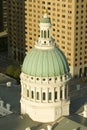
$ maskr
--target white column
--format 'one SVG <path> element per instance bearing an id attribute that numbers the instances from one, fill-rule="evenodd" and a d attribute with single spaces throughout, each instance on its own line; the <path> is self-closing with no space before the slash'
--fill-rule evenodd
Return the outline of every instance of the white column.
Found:
<path id="1" fill-rule="evenodd" d="M 46 92 L 46 101 L 48 104 L 48 95 L 49 97 L 48 93 L 49 95 L 48 91 L 49 92 L 47 87 Z"/>
<path id="2" fill-rule="evenodd" d="M 29 87 L 29 98 L 31 101 L 31 87 Z"/>
<path id="3" fill-rule="evenodd" d="M 66 89 L 67 100 L 69 98 L 68 95 L 68 83 L 66 87 L 67 91 Z"/>
<path id="4" fill-rule="evenodd" d="M 36 101 L 36 86 L 34 89 L 34 101 Z"/>
<path id="5" fill-rule="evenodd" d="M 40 90 L 40 102 L 42 102 L 42 87 Z"/>
<path id="6" fill-rule="evenodd" d="M 62 90 L 62 99 L 65 100 L 65 85 L 63 85 Z"/>
<path id="7" fill-rule="evenodd" d="M 60 86 L 58 86 L 58 101 L 60 101 Z"/>
<path id="8" fill-rule="evenodd" d="M 54 102 L 54 87 L 52 90 L 52 102 Z"/>

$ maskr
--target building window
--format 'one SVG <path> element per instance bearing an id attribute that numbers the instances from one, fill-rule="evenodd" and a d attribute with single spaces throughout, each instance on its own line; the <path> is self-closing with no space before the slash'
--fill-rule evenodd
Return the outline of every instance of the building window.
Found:
<path id="1" fill-rule="evenodd" d="M 29 90 L 27 90 L 27 97 L 29 97 Z"/>
<path id="2" fill-rule="evenodd" d="M 43 30 L 41 30 L 41 38 L 43 38 Z"/>
<path id="3" fill-rule="evenodd" d="M 62 89 L 60 89 L 60 99 L 62 99 Z"/>
<path id="4" fill-rule="evenodd" d="M 46 38 L 46 31 L 44 31 L 44 38 Z"/>
<path id="5" fill-rule="evenodd" d="M 65 99 L 67 99 L 67 86 L 65 89 Z"/>
<path id="6" fill-rule="evenodd" d="M 52 100 L 52 94 L 53 93 L 49 92 L 49 98 L 47 99 Z"/>
<path id="7" fill-rule="evenodd" d="M 57 91 L 55 91 L 55 101 L 57 98 Z"/>
<path id="8" fill-rule="evenodd" d="M 49 29 L 48 31 L 48 39 L 49 37 Z"/>
<path id="9" fill-rule="evenodd" d="M 46 94 L 47 93 L 43 92 L 43 100 L 46 100 Z"/>
<path id="10" fill-rule="evenodd" d="M 39 92 L 37 92 L 36 96 L 37 94 L 37 100 L 39 100 Z"/>
<path id="11" fill-rule="evenodd" d="M 34 99 L 34 93 L 35 92 L 31 91 L 31 98 Z"/>

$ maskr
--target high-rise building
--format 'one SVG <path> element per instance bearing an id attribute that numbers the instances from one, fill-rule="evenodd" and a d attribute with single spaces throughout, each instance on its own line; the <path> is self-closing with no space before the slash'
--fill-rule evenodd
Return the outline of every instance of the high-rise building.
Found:
<path id="1" fill-rule="evenodd" d="M 0 32 L 6 30 L 7 30 L 7 0 L 0 0 Z"/>
<path id="2" fill-rule="evenodd" d="M 7 0 L 0 0 L 0 52 L 3 51 L 7 51 L 8 46 L 7 48 L 8 44 L 7 40 L 8 42 L 7 37 L 8 39 L 7 32 Z"/>
<path id="3" fill-rule="evenodd" d="M 65 54 L 68 60 L 70 67 L 71 72 L 73 76 L 78 75 L 80 76 L 84 75 L 82 74 L 87 75 L 87 0 L 25 0 L 25 38 L 26 50 L 28 51 L 34 45 L 34 41 L 36 40 L 39 35 L 39 29 L 38 27 L 40 19 L 45 8 L 46 9 L 48 10 L 49 17 L 51 17 L 53 26 L 52 30 L 52 34 L 59 46 Z"/>
<path id="4" fill-rule="evenodd" d="M 12 0 L 8 0 L 7 7 L 8 5 L 8 20 L 7 18 L 8 24 L 8 46 L 9 54 L 8 52 L 9 57 L 13 58 L 14 59 L 19 62 L 21 62 L 23 60 L 25 53 L 25 32 L 24 27 L 25 23 L 24 16 L 24 0 L 17 0 L 19 1 Z"/>
<path id="5" fill-rule="evenodd" d="M 48 11 L 49 17 L 51 17 L 53 26 L 52 27 L 52 34 L 58 44 L 59 48 L 64 52 L 68 60 L 71 72 L 73 76 L 77 76 L 75 75 L 81 76 L 84 74 L 86 77 L 87 73 L 87 0 L 24 0 L 17 1 L 13 0 L 8 0 L 8 22 L 9 48 L 10 56 L 18 61 L 22 61 L 24 57 L 26 52 L 34 46 L 34 41 L 38 38 L 39 34 L 39 25 L 40 19 L 45 9 L 49 10 Z"/>
<path id="6" fill-rule="evenodd" d="M 7 32 L 7 0 L 2 0 L 2 4 L 3 12 L 3 30 L 6 30 Z"/>
<path id="7" fill-rule="evenodd" d="M 0 1 L 0 32 L 3 31 L 3 20 L 2 7 L 2 1 Z"/>

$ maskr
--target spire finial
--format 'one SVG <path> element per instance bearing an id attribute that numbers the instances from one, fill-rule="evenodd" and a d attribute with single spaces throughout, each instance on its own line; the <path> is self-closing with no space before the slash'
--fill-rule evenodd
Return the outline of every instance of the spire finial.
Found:
<path id="1" fill-rule="evenodd" d="M 44 11 L 44 13 L 48 14 L 48 12 L 47 7 Z"/>
<path id="2" fill-rule="evenodd" d="M 44 18 L 47 18 L 48 16 L 48 10 L 46 8 L 44 11 Z"/>

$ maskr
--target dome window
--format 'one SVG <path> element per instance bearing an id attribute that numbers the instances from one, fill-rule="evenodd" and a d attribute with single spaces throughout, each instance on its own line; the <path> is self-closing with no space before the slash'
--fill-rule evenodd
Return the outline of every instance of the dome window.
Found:
<path id="1" fill-rule="evenodd" d="M 53 79 L 49 78 L 49 82 L 50 81 Z"/>
<path id="2" fill-rule="evenodd" d="M 57 77 L 55 77 L 55 80 L 57 80 Z"/>
<path id="3" fill-rule="evenodd" d="M 36 99 L 39 100 L 39 92 L 37 92 L 36 95 Z"/>
<path id="4" fill-rule="evenodd" d="M 43 30 L 41 30 L 41 38 L 43 38 Z"/>
<path id="5" fill-rule="evenodd" d="M 27 97 L 29 97 L 29 90 L 27 88 Z"/>
<path id="6" fill-rule="evenodd" d="M 67 99 L 67 86 L 65 89 L 65 99 Z"/>
<path id="7" fill-rule="evenodd" d="M 46 38 L 46 31 L 44 31 L 44 38 Z"/>
<path id="8" fill-rule="evenodd" d="M 39 80 L 39 78 L 36 78 L 36 80 Z"/>
<path id="9" fill-rule="evenodd" d="M 33 77 L 30 78 L 33 80 Z"/>
<path id="10" fill-rule="evenodd" d="M 35 92 L 31 91 L 31 98 L 34 99 L 34 93 Z"/>
<path id="11" fill-rule="evenodd" d="M 57 91 L 55 91 L 55 101 L 57 98 Z"/>
<path id="12" fill-rule="evenodd" d="M 44 81 L 47 79 L 43 78 L 43 82 Z"/>
<path id="13" fill-rule="evenodd" d="M 62 80 L 62 75 L 60 78 L 61 82 Z"/>
<path id="14" fill-rule="evenodd" d="M 60 99 L 62 99 L 62 89 L 60 89 Z"/>
<path id="15" fill-rule="evenodd" d="M 46 100 L 46 94 L 47 93 L 43 92 L 43 100 Z"/>
<path id="16" fill-rule="evenodd" d="M 49 29 L 48 31 L 48 39 L 49 37 Z"/>
<path id="17" fill-rule="evenodd" d="M 53 93 L 49 92 L 49 98 L 47 99 L 52 100 L 52 94 Z"/>
<path id="18" fill-rule="evenodd" d="M 43 42 L 46 44 L 46 41 Z"/>

